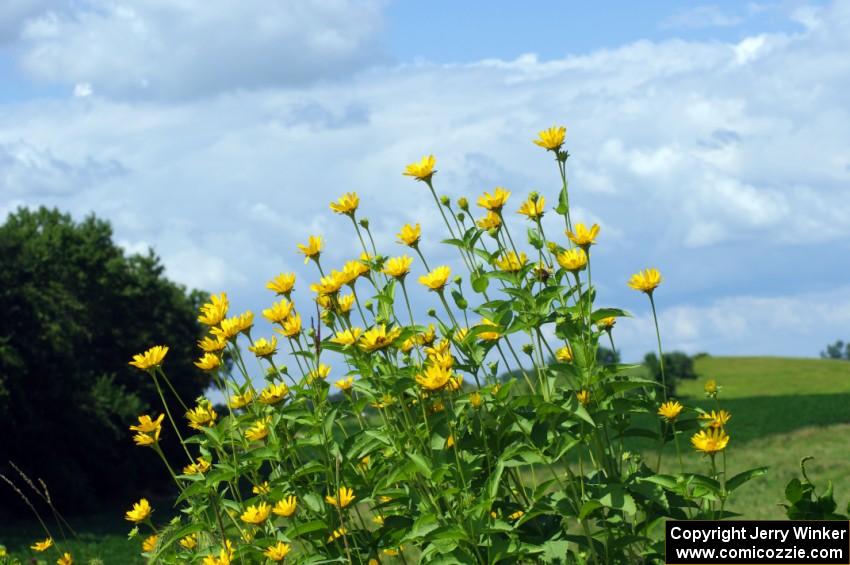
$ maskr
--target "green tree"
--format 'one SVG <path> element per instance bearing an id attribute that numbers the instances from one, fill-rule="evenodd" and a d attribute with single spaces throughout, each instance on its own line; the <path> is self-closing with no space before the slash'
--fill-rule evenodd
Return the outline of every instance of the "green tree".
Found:
<path id="1" fill-rule="evenodd" d="M 12 460 L 34 477 L 44 478 L 54 498 L 76 508 L 106 498 L 127 498 L 168 486 L 168 478 L 132 440 L 128 427 L 140 413 L 157 414 L 163 410 L 150 377 L 128 365 L 131 356 L 155 344 L 167 344 L 171 349 L 165 362 L 178 392 L 188 403 L 208 387 L 208 377 L 193 366 L 193 344 L 203 331 L 196 320 L 197 306 L 206 296 L 165 279 L 163 266 L 154 254 L 128 256 L 113 242 L 110 223 L 91 216 L 78 223 L 59 211 L 42 208 L 34 212 L 23 208 L 10 215 L 0 229 L 0 429 L 5 430 L 0 445 L 0 472 L 9 475 L 7 461 Z M 173 436 L 164 429 L 163 447 L 173 457 L 180 457 Z M 0 501 L 11 501 L 15 495 L 0 488 Z"/>
<path id="2" fill-rule="evenodd" d="M 667 388 L 667 397 L 675 396 L 677 383 L 680 379 L 696 379 L 697 375 L 694 369 L 694 359 L 685 353 L 678 351 L 665 353 L 663 357 Z M 661 367 L 656 353 L 647 353 L 644 358 L 644 363 L 652 377 L 659 383 L 663 382 L 661 372 Z"/>
<path id="3" fill-rule="evenodd" d="M 827 345 L 825 350 L 820 353 L 821 358 L 828 359 L 839 359 L 850 360 L 850 343 L 845 344 L 841 339 L 832 344 Z"/>

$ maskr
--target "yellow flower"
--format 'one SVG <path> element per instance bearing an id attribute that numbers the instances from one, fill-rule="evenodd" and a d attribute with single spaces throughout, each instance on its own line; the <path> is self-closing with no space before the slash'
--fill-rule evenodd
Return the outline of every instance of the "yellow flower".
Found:
<path id="1" fill-rule="evenodd" d="M 240 517 L 240 519 L 244 522 L 255 525 L 260 524 L 267 519 L 271 511 L 271 506 L 265 502 L 261 502 L 257 505 L 252 505 L 248 506 Z"/>
<path id="2" fill-rule="evenodd" d="M 383 272 L 393 278 L 400 279 L 404 278 L 410 271 L 410 267 L 414 259 L 404 254 L 403 256 L 391 258 L 387 260 L 384 266 Z"/>
<path id="3" fill-rule="evenodd" d="M 206 400 L 202 403 L 186 412 L 185 416 L 189 421 L 189 426 L 194 429 L 201 430 L 203 426 L 212 426 L 215 422 L 217 418 L 217 414 L 208 400 Z"/>
<path id="4" fill-rule="evenodd" d="M 302 324 L 300 314 L 296 313 L 286 319 L 283 323 L 281 329 L 275 329 L 276 332 L 287 337 L 292 337 L 296 336 L 301 332 Z"/>
<path id="5" fill-rule="evenodd" d="M 451 274 L 451 269 L 447 266 L 439 266 L 427 274 L 419 277 L 419 282 L 433 291 L 440 291 L 447 283 L 448 279 Z"/>
<path id="6" fill-rule="evenodd" d="M 382 551 L 385 555 L 390 556 L 398 556 L 404 548 L 400 545 L 399 548 L 388 548 L 382 549 Z"/>
<path id="7" fill-rule="evenodd" d="M 203 304 L 200 308 L 200 315 L 197 320 L 203 324 L 209 326 L 216 326 L 226 317 L 229 306 L 229 302 L 226 293 L 223 292 L 218 295 L 211 295 L 210 302 Z"/>
<path id="8" fill-rule="evenodd" d="M 479 408 L 483 401 L 481 394 L 477 391 L 471 394 L 469 398 L 470 404 L 475 408 Z"/>
<path id="9" fill-rule="evenodd" d="M 512 513 L 513 514 L 508 515 L 508 519 L 513 520 L 517 520 L 523 516 L 524 515 L 524 511 L 520 510 L 518 510 Z"/>
<path id="10" fill-rule="evenodd" d="M 228 406 L 232 409 L 240 409 L 248 405 L 253 399 L 253 393 L 250 389 L 245 392 L 246 393 L 233 395 L 230 399 Z"/>
<path id="11" fill-rule="evenodd" d="M 397 327 L 387 330 L 385 324 L 380 324 L 363 333 L 358 345 L 363 350 L 367 352 L 372 352 L 389 346 L 398 338 L 401 333 L 401 329 Z"/>
<path id="12" fill-rule="evenodd" d="M 591 397 L 590 391 L 584 389 L 576 393 L 576 397 L 583 406 L 589 405 Z"/>
<path id="13" fill-rule="evenodd" d="M 252 488 L 252 493 L 257 495 L 261 495 L 268 494 L 271 489 L 270 485 L 268 481 L 264 481 L 264 482 L 258 485 L 254 485 Z"/>
<path id="14" fill-rule="evenodd" d="M 419 243 L 421 236 L 421 227 L 419 223 L 414 224 L 416 225 L 405 224 L 397 235 L 399 244 L 400 242 L 410 247 L 415 248 Z"/>
<path id="15" fill-rule="evenodd" d="M 658 415 L 663 417 L 670 422 L 674 422 L 684 407 L 677 401 L 668 401 L 661 404 L 658 410 Z"/>
<path id="16" fill-rule="evenodd" d="M 345 508 L 356 498 L 353 489 L 342 486 L 336 495 L 327 495 L 324 500 L 329 504 L 341 508 Z"/>
<path id="17" fill-rule="evenodd" d="M 492 321 L 484 317 L 478 324 L 480 326 L 490 326 L 496 328 L 492 331 L 481 332 L 477 334 L 479 339 L 486 341 L 495 341 L 499 339 L 502 335 L 502 331 L 499 325 Z"/>
<path id="18" fill-rule="evenodd" d="M 395 400 L 390 394 L 383 394 L 378 401 L 371 404 L 374 408 L 381 409 L 386 408 L 394 404 Z"/>
<path id="19" fill-rule="evenodd" d="M 235 337 L 240 333 L 247 334 L 253 325 L 254 315 L 250 310 L 243 313 L 229 318 L 221 320 L 219 327 L 215 327 L 211 329 L 211 333 L 221 339 L 229 340 Z"/>
<path id="20" fill-rule="evenodd" d="M 462 385 L 463 381 L 463 376 L 459 374 L 452 374 L 450 377 L 448 382 L 446 386 L 446 389 L 452 392 L 454 392 L 460 389 Z"/>
<path id="21" fill-rule="evenodd" d="M 57 565 L 73 565 L 73 558 L 71 554 L 67 552 L 66 552 L 56 561 Z"/>
<path id="22" fill-rule="evenodd" d="M 602 330 L 608 331 L 613 328 L 617 320 L 613 315 L 609 317 L 605 317 L 600 319 L 596 322 L 597 327 Z"/>
<path id="23" fill-rule="evenodd" d="M 442 368 L 449 369 L 453 367 L 455 361 L 453 356 L 449 350 L 445 352 L 437 352 L 433 354 L 428 356 L 428 359 L 432 364 Z"/>
<path id="24" fill-rule="evenodd" d="M 203 565 L 231 565 L 231 561 L 233 557 L 233 548 L 231 540 L 225 540 L 225 547 L 220 550 L 218 556 L 211 555 L 204 557 Z"/>
<path id="25" fill-rule="evenodd" d="M 455 441 L 453 435 L 449 435 L 446 441 L 445 448 L 448 449 L 454 446 L 455 445 Z"/>
<path id="26" fill-rule="evenodd" d="M 293 308 L 293 303 L 286 299 L 283 299 L 278 302 L 274 303 L 271 307 L 262 311 L 263 317 L 270 322 L 280 324 L 291 315 Z"/>
<path id="27" fill-rule="evenodd" d="M 699 415 L 699 419 L 708 421 L 707 422 L 708 427 L 713 428 L 723 428 L 731 418 L 731 414 L 725 410 L 721 410 L 717 411 L 713 410 L 710 412 Z"/>
<path id="28" fill-rule="evenodd" d="M 451 369 L 433 365 L 425 368 L 423 373 L 416 376 L 417 383 L 424 389 L 428 391 L 435 391 L 443 389 L 449 381 L 452 375 Z"/>
<path id="29" fill-rule="evenodd" d="M 158 367 L 161 365 L 169 349 L 167 346 L 154 346 L 141 354 L 137 354 L 133 356 L 133 360 L 129 364 L 143 370 L 146 370 Z"/>
<path id="30" fill-rule="evenodd" d="M 358 260 L 352 260 L 346 262 L 342 270 L 342 279 L 346 285 L 351 285 L 360 277 L 369 273 L 369 266 L 362 261 Z"/>
<path id="31" fill-rule="evenodd" d="M 191 550 L 197 547 L 198 542 L 197 533 L 190 534 L 192 535 L 184 537 L 179 540 L 179 544 L 184 548 L 188 550 Z"/>
<path id="32" fill-rule="evenodd" d="M 374 515 L 372 519 L 373 523 L 374 523 L 379 526 L 383 526 L 385 522 L 385 519 L 380 515 Z"/>
<path id="33" fill-rule="evenodd" d="M 450 353 L 451 343 L 445 339 L 441 339 L 434 347 L 428 347 L 424 350 L 429 357 L 434 357 L 443 354 Z"/>
<path id="34" fill-rule="evenodd" d="M 508 272 L 516 272 L 522 269 L 527 261 L 527 257 L 524 252 L 520 252 L 519 257 L 513 250 L 502 255 L 502 257 L 496 261 L 496 265 L 502 270 Z"/>
<path id="35" fill-rule="evenodd" d="M 417 335 L 417 339 L 418 343 L 422 345 L 427 346 L 432 344 L 436 338 L 436 329 L 433 324 L 429 324 L 428 330 Z"/>
<path id="36" fill-rule="evenodd" d="M 271 340 L 267 340 L 264 338 L 260 338 L 255 341 L 253 345 L 249 346 L 248 349 L 254 353 L 257 358 L 267 358 L 273 356 L 277 351 L 277 338 L 272 336 Z"/>
<path id="37" fill-rule="evenodd" d="M 512 193 L 501 187 L 496 187 L 492 194 L 486 192 L 479 197 L 477 201 L 478 206 L 494 212 L 499 212 L 507 201 L 511 194 Z"/>
<path id="38" fill-rule="evenodd" d="M 340 214 L 353 215 L 359 205 L 359 198 L 357 194 L 353 192 L 343 194 L 336 202 L 330 202 L 330 207 L 333 212 Z"/>
<path id="39" fill-rule="evenodd" d="M 587 256 L 585 252 L 582 248 L 574 248 L 562 251 L 556 255 L 556 259 L 561 267 L 571 272 L 575 273 L 584 269 L 587 264 Z"/>
<path id="40" fill-rule="evenodd" d="M 266 284 L 266 288 L 274 292 L 278 295 L 284 295 L 288 296 L 293 290 L 296 279 L 295 273 L 281 273 Z"/>
<path id="41" fill-rule="evenodd" d="M 344 527 L 340 527 L 332 532 L 328 539 L 328 542 L 331 542 L 343 536 L 347 533 L 347 529 Z"/>
<path id="42" fill-rule="evenodd" d="M 206 473 L 210 469 L 211 465 L 209 461 L 201 457 L 196 458 L 196 463 L 192 463 L 183 467 L 183 474 L 187 475 L 202 474 Z"/>
<path id="43" fill-rule="evenodd" d="M 691 439 L 691 443 L 695 449 L 706 454 L 713 454 L 725 449 L 729 441 L 729 436 L 722 429 L 716 428 L 708 428 L 710 429 L 698 431 Z"/>
<path id="44" fill-rule="evenodd" d="M 144 521 L 151 515 L 152 509 L 147 499 L 143 498 L 138 502 L 133 504 L 132 510 L 126 512 L 125 517 L 126 520 L 137 523 Z"/>
<path id="45" fill-rule="evenodd" d="M 356 327 L 351 327 L 353 328 L 338 331 L 330 341 L 337 344 L 345 346 L 356 343 L 363 331 L 362 328 Z"/>
<path id="46" fill-rule="evenodd" d="M 199 348 L 206 353 L 213 353 L 221 351 L 226 347 L 227 341 L 218 337 L 214 338 L 206 335 L 203 339 L 197 342 Z"/>
<path id="47" fill-rule="evenodd" d="M 415 162 L 407 165 L 403 174 L 409 176 L 416 178 L 416 180 L 428 182 L 436 171 L 434 169 L 436 162 L 434 155 L 429 155 L 422 158 L 419 162 Z"/>
<path id="48" fill-rule="evenodd" d="M 291 549 L 290 545 L 280 541 L 274 545 L 269 547 L 264 551 L 263 555 L 269 559 L 276 562 L 282 561 L 289 553 Z"/>
<path id="49" fill-rule="evenodd" d="M 268 405 L 272 405 L 277 403 L 284 399 L 288 395 L 289 391 L 287 385 L 283 383 L 277 384 L 270 384 L 266 386 L 260 394 L 259 399 L 261 403 Z"/>
<path id="50" fill-rule="evenodd" d="M 142 544 L 142 548 L 144 552 L 151 552 L 155 550 L 158 540 L 158 536 L 155 534 L 148 537 L 144 540 Z"/>
<path id="51" fill-rule="evenodd" d="M 490 211 L 482 218 L 477 221 L 477 224 L 481 229 L 488 230 L 496 229 L 500 227 L 502 223 L 501 217 L 497 213 Z"/>
<path id="52" fill-rule="evenodd" d="M 354 380 L 353 377 L 347 377 L 347 378 L 336 381 L 335 385 L 342 391 L 347 393 L 352 389 Z"/>
<path id="53" fill-rule="evenodd" d="M 138 417 L 139 425 L 129 427 L 130 430 L 145 433 L 153 432 L 159 430 L 165 414 L 160 414 L 154 421 L 149 415 L 142 415 Z"/>
<path id="54" fill-rule="evenodd" d="M 43 552 L 53 546 L 53 541 L 51 537 L 49 537 L 42 541 L 36 541 L 31 547 L 34 551 L 39 552 Z"/>
<path id="55" fill-rule="evenodd" d="M 148 433 L 138 433 L 133 436 L 133 439 L 136 445 L 141 447 L 148 446 L 152 446 L 156 444 L 159 440 L 161 429 L 162 428 L 158 428 L 152 432 Z"/>
<path id="56" fill-rule="evenodd" d="M 267 437 L 269 430 L 268 426 L 269 422 L 269 419 L 263 419 L 257 421 L 248 428 L 245 432 L 245 437 L 251 441 L 259 441 Z"/>
<path id="57" fill-rule="evenodd" d="M 530 198 L 523 202 L 518 211 L 519 214 L 524 215 L 533 220 L 540 218 L 544 215 L 545 203 L 545 199 L 543 196 L 539 196 L 536 201 L 535 201 Z"/>
<path id="58" fill-rule="evenodd" d="M 196 361 L 194 363 L 197 367 L 205 371 L 211 371 L 216 369 L 221 365 L 221 360 L 219 356 L 213 353 L 204 353 L 204 355 Z"/>
<path id="59" fill-rule="evenodd" d="M 600 227 L 596 224 L 594 224 L 588 229 L 582 222 L 575 225 L 575 232 L 570 231 L 566 231 L 566 234 L 570 240 L 578 246 L 586 249 L 591 245 L 596 244 L 595 240 L 599 232 Z"/>
<path id="60" fill-rule="evenodd" d="M 337 306 L 339 311 L 343 313 L 350 312 L 355 302 L 355 296 L 352 294 L 348 294 L 337 298 Z"/>
<path id="61" fill-rule="evenodd" d="M 321 277 L 319 282 L 310 285 L 310 290 L 320 295 L 332 295 L 337 293 L 347 280 L 346 276 L 341 272 L 334 270 L 328 275 Z"/>
<path id="62" fill-rule="evenodd" d="M 317 368 L 310 371 L 307 376 L 307 381 L 311 382 L 316 379 L 326 380 L 329 375 L 331 371 L 331 367 L 325 364 L 320 364 Z"/>
<path id="63" fill-rule="evenodd" d="M 290 495 L 290 496 L 278 501 L 273 508 L 273 513 L 280 516 L 286 517 L 290 517 L 295 514 L 297 507 L 297 500 L 295 496 Z"/>
<path id="64" fill-rule="evenodd" d="M 564 126 L 559 127 L 555 126 L 539 132 L 538 135 L 538 139 L 534 140 L 535 144 L 548 150 L 555 151 L 559 150 L 565 141 L 566 129 Z"/>
<path id="65" fill-rule="evenodd" d="M 659 286 L 662 281 L 662 277 L 660 273 L 657 269 L 651 268 L 639 272 L 631 276 L 627 284 L 632 288 L 651 295 L 654 290 Z"/>
<path id="66" fill-rule="evenodd" d="M 571 348 L 569 345 L 565 345 L 557 350 L 556 349 L 555 356 L 557 360 L 563 363 L 570 363 L 573 359 L 573 353 Z"/>
<path id="67" fill-rule="evenodd" d="M 308 245 L 298 244 L 298 249 L 305 257 L 305 264 L 311 259 L 317 260 L 319 258 L 323 245 L 322 236 L 309 236 Z"/>
<path id="68" fill-rule="evenodd" d="M 707 396 L 712 396 L 716 395 L 719 389 L 715 379 L 710 379 L 705 382 L 704 386 L 704 390 Z"/>

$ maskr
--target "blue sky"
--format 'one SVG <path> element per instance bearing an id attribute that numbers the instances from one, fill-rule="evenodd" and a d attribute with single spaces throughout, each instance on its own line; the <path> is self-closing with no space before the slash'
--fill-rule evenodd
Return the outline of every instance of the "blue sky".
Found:
<path id="1" fill-rule="evenodd" d="M 721 354 L 817 355 L 827 342 L 850 338 L 850 88 L 850 7 L 844 2 L 641 2 L 387 2 L 375 0 L 164 2 L 157 0 L 7 0 L 0 13 L 0 215 L 22 206 L 54 205 L 79 217 L 92 212 L 112 221 L 117 239 L 129 252 L 155 248 L 173 279 L 214 292 L 228 291 L 235 308 L 259 311 L 271 301 L 263 282 L 281 270 L 298 273 L 300 302 L 316 274 L 298 258 L 294 245 L 317 233 L 327 237 L 327 264 L 340 264 L 358 252 L 345 221 L 331 214 L 326 204 L 345 191 L 357 190 L 384 254 L 400 254 L 394 236 L 404 222 L 421 222 L 432 262 L 453 260 L 437 243 L 445 234 L 426 194 L 399 173 L 405 164 L 428 152 L 438 155 L 438 190 L 454 197 L 473 197 L 500 184 L 513 191 L 512 206 L 536 189 L 553 201 L 559 179 L 550 162 L 530 141 L 539 129 L 555 124 L 567 125 L 571 189 L 576 218 L 603 226 L 593 271 L 602 303 L 628 308 L 636 317 L 618 325 L 618 342 L 628 359 L 637 359 L 654 346 L 644 298 L 624 286 L 629 274 L 648 265 L 660 268 L 667 278 L 657 297 L 667 347 Z M 424 311 L 430 297 L 416 296 Z"/>

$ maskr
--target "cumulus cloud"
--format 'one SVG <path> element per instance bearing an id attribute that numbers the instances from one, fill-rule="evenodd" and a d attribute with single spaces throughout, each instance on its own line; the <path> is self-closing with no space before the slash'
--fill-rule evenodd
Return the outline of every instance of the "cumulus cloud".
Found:
<path id="1" fill-rule="evenodd" d="M 358 191 L 382 252 L 396 255 L 395 234 L 404 222 L 422 222 L 425 251 L 433 264 L 449 260 L 442 223 L 424 186 L 401 176 L 403 165 L 431 152 L 438 156 L 436 187 L 454 198 L 505 185 L 514 192 L 513 202 L 538 189 L 552 204 L 560 181 L 551 157 L 530 142 L 537 130 L 558 123 L 568 124 L 569 170 L 574 219 L 601 223 L 603 244 L 595 251 L 594 279 L 602 302 L 643 311 L 646 305 L 623 284 L 633 270 L 656 265 L 665 273 L 664 306 L 692 315 L 667 315 L 677 344 L 719 352 L 761 347 L 749 320 L 729 316 L 726 334 L 705 320 L 723 320 L 727 297 L 789 299 L 800 305 L 838 298 L 836 294 L 800 294 L 801 287 L 844 288 L 849 267 L 836 261 L 850 241 L 850 108 L 847 101 L 850 6 L 838 2 L 825 11 L 808 13 L 807 28 L 791 33 L 754 35 L 741 41 L 646 41 L 548 61 L 527 55 L 514 60 L 441 65 L 424 62 L 371 68 L 335 84 L 316 82 L 295 86 L 261 64 L 242 74 L 225 65 L 221 73 L 246 87 L 270 73 L 264 89 L 234 89 L 188 71 L 182 88 L 183 55 L 125 47 L 122 39 L 95 35 L 97 45 L 115 45 L 114 57 L 165 66 L 151 86 L 162 97 L 146 101 L 115 99 L 138 88 L 126 74 L 99 83 L 118 62 L 105 61 L 100 76 L 67 76 L 67 81 L 92 84 L 89 96 L 14 104 L 0 114 L 0 210 L 17 201 L 56 205 L 80 215 L 93 211 L 112 220 L 121 241 L 151 243 L 176 279 L 211 291 L 230 290 L 235 305 L 259 310 L 269 300 L 262 283 L 281 270 L 299 272 L 299 300 L 307 300 L 314 269 L 303 266 L 294 248 L 310 234 L 326 235 L 325 265 L 333 268 L 360 252 L 347 218 L 332 215 L 326 204 L 343 192 Z M 179 46 L 176 36 L 185 24 L 164 15 L 178 8 L 144 2 L 129 15 L 126 32 L 154 38 L 149 45 Z M 37 24 L 69 31 L 32 45 L 64 45 L 83 23 L 116 17 L 118 2 L 74 20 L 55 14 Z M 816 354 L 823 336 L 812 330 L 797 346 L 797 354 Z M 551 237 L 563 237 L 563 225 L 551 213 L 544 224 Z M 652 348 L 636 339 L 624 340 L 627 357 Z M 172 95 L 213 90 L 220 95 L 173 99 Z M 510 214 L 515 236 L 525 232 L 520 216 Z M 216 55 L 199 54 L 201 68 Z M 231 5 L 236 21 L 248 13 Z"/>
<path id="2" fill-rule="evenodd" d="M 70 85 L 84 84 L 104 95 L 134 99 L 168 99 L 194 97 L 235 90 L 301 85 L 322 79 L 339 78 L 382 56 L 376 35 L 381 26 L 381 3 L 377 0 L 313 0 L 298 2 L 280 2 L 268 0 L 187 1 L 143 0 L 80 0 L 73 11 L 43 10 L 45 3 L 12 1 L 22 6 L 14 11 L 9 26 L 21 26 L 22 67 L 36 78 Z"/>

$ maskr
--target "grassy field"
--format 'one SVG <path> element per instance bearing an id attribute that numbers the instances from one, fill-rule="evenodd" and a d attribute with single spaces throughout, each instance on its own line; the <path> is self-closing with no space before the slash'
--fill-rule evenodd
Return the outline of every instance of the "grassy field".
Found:
<path id="1" fill-rule="evenodd" d="M 702 387 L 705 379 L 714 378 L 722 387 L 719 404 L 734 415 L 727 428 L 732 438 L 728 451 L 729 475 L 751 467 L 770 466 L 769 473 L 742 488 L 730 502 L 730 508 L 750 519 L 784 519 L 784 513 L 780 505 L 785 484 L 793 477 L 799 476 L 799 460 L 805 456 L 816 457 L 808 465 L 810 478 L 823 485 L 832 480 L 840 509 L 846 508 L 850 496 L 850 362 L 828 360 L 752 357 L 703 357 L 695 363 L 700 380 L 680 382 L 679 395 L 686 404 L 712 408 L 714 404 L 704 400 Z M 100 516 L 72 520 L 72 524 L 81 534 L 80 541 L 67 543 L 65 547 L 73 551 L 78 563 L 88 563 L 90 559 L 99 558 L 106 564 L 132 565 L 143 562 L 139 556 L 140 540 L 126 541 L 128 524 L 122 520 L 123 509 L 115 509 Z M 19 523 L 0 527 L 0 543 L 6 544 L 12 554 L 26 563 L 34 555 L 27 549 L 34 539 L 43 537 L 36 523 Z M 684 437 L 682 444 L 687 470 L 705 471 L 705 460 L 691 451 Z M 675 457 L 666 457 L 666 464 L 675 464 Z"/>

